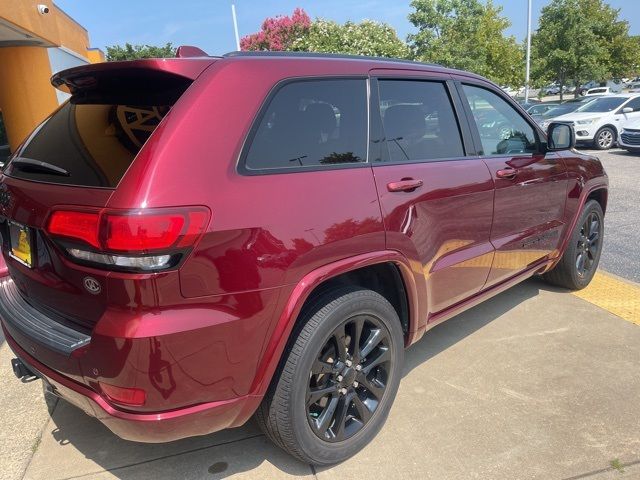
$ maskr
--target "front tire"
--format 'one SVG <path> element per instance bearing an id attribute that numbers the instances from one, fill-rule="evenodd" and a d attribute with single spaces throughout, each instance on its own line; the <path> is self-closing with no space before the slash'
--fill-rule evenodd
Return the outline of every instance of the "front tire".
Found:
<path id="1" fill-rule="evenodd" d="M 604 233 L 604 216 L 601 207 L 597 201 L 591 199 L 585 205 L 572 234 L 567 248 L 558 264 L 550 271 L 544 274 L 543 278 L 551 284 L 574 290 L 584 289 L 591 281 L 597 269 L 602 249 Z"/>
<path id="2" fill-rule="evenodd" d="M 272 383 L 256 415 L 260 427 L 274 443 L 304 462 L 320 466 L 338 463 L 354 455 L 373 439 L 384 424 L 396 395 L 401 375 L 404 356 L 403 334 L 398 316 L 392 305 L 378 293 L 357 287 L 346 287 L 326 292 L 318 298 L 300 319 L 288 350 L 284 356 L 279 375 Z"/>
<path id="3" fill-rule="evenodd" d="M 616 140 L 616 134 L 615 130 L 609 127 L 602 127 L 596 134 L 594 138 L 594 147 L 598 150 L 607 150 L 611 148 L 614 144 Z"/>

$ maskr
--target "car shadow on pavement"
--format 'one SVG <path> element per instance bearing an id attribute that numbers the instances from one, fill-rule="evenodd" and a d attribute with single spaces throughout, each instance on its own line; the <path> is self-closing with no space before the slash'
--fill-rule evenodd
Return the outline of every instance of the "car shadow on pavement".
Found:
<path id="1" fill-rule="evenodd" d="M 67 457 L 71 466 L 53 473 L 47 478 L 65 478 L 88 475 L 95 475 L 105 470 L 120 479 L 151 478 L 155 480 L 181 478 L 224 478 L 237 474 L 254 470 L 259 477 L 274 478 L 281 476 L 307 476 L 314 472 L 312 468 L 295 460 L 270 443 L 253 421 L 240 428 L 227 430 L 206 436 L 192 438 L 164 444 L 146 444 L 130 442 L 118 438 L 97 420 L 83 414 L 73 406 L 61 401 L 53 412 L 52 421 L 45 431 L 40 450 L 51 450 L 43 453 L 44 459 L 33 461 L 31 466 L 44 474 L 49 469 L 46 457 L 53 459 Z M 533 279 L 514 287 L 479 305 L 431 329 L 419 342 L 408 349 L 405 358 L 404 375 L 488 324 L 524 301 L 537 295 L 542 290 L 554 290 L 539 280 Z"/>
<path id="2" fill-rule="evenodd" d="M 269 442 L 252 420 L 242 427 L 223 431 L 204 436 L 190 438 L 162 444 L 151 444 L 131 442 L 119 438 L 97 420 L 84 414 L 66 402 L 60 401 L 51 417 L 52 421 L 43 434 L 53 438 L 43 439 L 40 447 L 51 451 L 43 454 L 51 459 L 66 458 L 67 467 L 55 468 L 45 459 L 33 461 L 31 467 L 35 467 L 29 478 L 72 478 L 88 476 L 92 478 L 104 470 L 123 480 L 146 478 L 157 480 L 183 478 L 205 478 L 209 479 L 224 478 L 259 468 L 265 478 L 274 478 L 279 476 L 306 476 L 312 473 L 310 466 L 297 461 Z"/>
<path id="3" fill-rule="evenodd" d="M 639 153 L 631 152 L 625 150 L 619 149 L 612 149 L 606 152 L 609 153 L 607 154 L 616 156 L 629 158 L 633 158 L 637 159 L 640 155 Z M 596 155 L 601 152 L 595 152 Z"/>
<path id="4" fill-rule="evenodd" d="M 405 354 L 405 362 L 403 376 L 407 375 L 415 368 L 421 365 L 466 337 L 487 325 L 499 317 L 528 299 L 537 296 L 541 290 L 554 291 L 565 291 L 548 285 L 538 278 L 534 277 L 505 291 L 486 301 L 438 325 L 427 331 L 421 340 L 409 348 Z"/>

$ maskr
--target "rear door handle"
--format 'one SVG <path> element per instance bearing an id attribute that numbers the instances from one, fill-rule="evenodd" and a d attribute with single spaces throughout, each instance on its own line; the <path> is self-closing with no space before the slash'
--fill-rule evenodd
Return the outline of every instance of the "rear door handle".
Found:
<path id="1" fill-rule="evenodd" d="M 387 184 L 388 191 L 393 192 L 411 192 L 415 190 L 423 185 L 423 181 L 410 178 L 403 178 L 402 180 L 395 182 L 391 182 Z"/>
<path id="2" fill-rule="evenodd" d="M 506 168 L 498 170 L 495 175 L 499 178 L 508 179 L 512 179 L 516 177 L 518 172 L 517 169 L 510 167 L 506 167 Z"/>

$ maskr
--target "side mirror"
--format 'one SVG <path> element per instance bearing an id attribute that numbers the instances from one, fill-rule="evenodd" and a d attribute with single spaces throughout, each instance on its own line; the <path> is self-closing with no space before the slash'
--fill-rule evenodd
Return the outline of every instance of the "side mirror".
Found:
<path id="1" fill-rule="evenodd" d="M 573 127 L 569 124 L 557 122 L 549 124 L 547 138 L 548 136 L 547 151 L 559 151 L 571 149 L 575 147 L 575 133 Z"/>
<path id="2" fill-rule="evenodd" d="M 621 112 L 625 114 L 634 112 L 634 109 L 630 107 L 624 107 Z"/>

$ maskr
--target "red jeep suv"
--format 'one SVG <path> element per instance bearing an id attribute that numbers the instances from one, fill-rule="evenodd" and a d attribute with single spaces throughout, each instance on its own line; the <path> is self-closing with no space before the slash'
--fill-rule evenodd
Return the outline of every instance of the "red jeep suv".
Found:
<path id="1" fill-rule="evenodd" d="M 184 47 L 175 59 L 152 59 L 81 66 L 55 74 L 51 83 L 72 96 L 33 132 L 10 158 L 0 178 L 0 225 L 3 253 L 9 272 L 0 285 L 0 314 L 6 340 L 15 353 L 14 370 L 18 377 L 41 377 L 46 390 L 77 406 L 127 440 L 162 442 L 242 425 L 254 414 L 270 439 L 298 458 L 317 465 L 336 463 L 354 454 L 375 436 L 385 422 L 402 377 L 403 351 L 436 324 L 536 274 L 571 290 L 586 287 L 596 270 L 601 251 L 608 182 L 599 160 L 575 151 L 572 126 L 552 123 L 547 136 L 517 104 L 489 81 L 471 73 L 407 61 L 317 54 L 236 53 L 211 58 Z"/>

